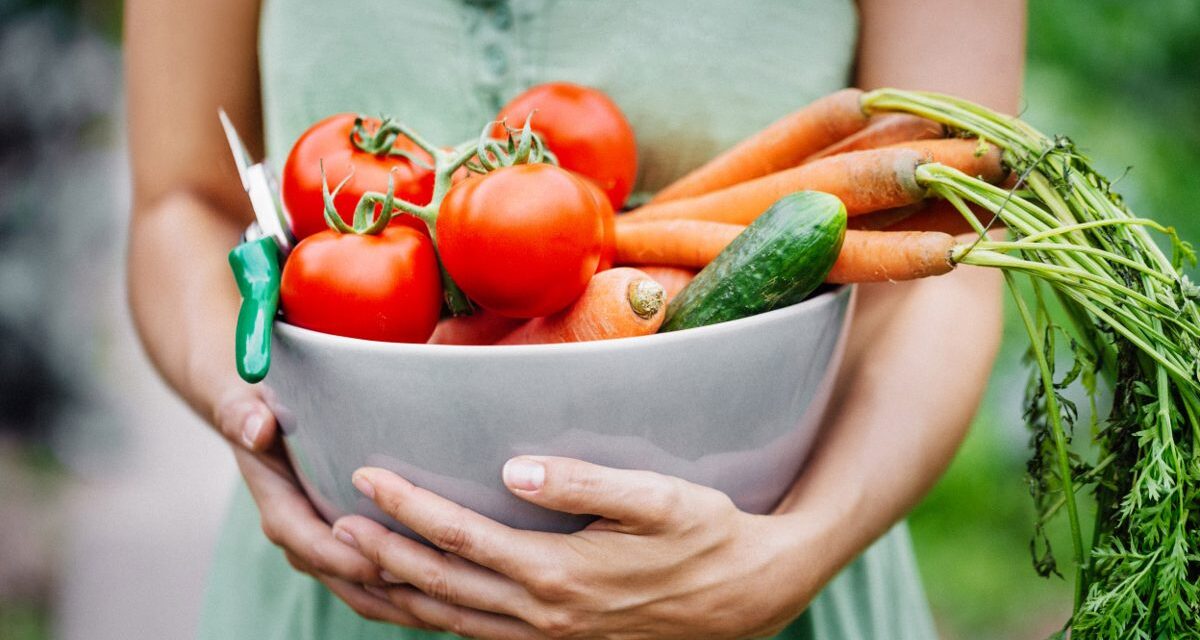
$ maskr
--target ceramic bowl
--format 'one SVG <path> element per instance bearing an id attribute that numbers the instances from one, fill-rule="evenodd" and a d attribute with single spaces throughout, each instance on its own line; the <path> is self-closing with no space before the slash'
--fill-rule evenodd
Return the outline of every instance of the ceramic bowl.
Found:
<path id="1" fill-rule="evenodd" d="M 803 464 L 827 404 L 841 354 L 854 289 L 845 286 L 777 311 L 707 327 L 642 337 L 595 342 L 521 346 L 458 346 L 380 343 L 328 335 L 276 322 L 272 366 L 266 381 L 267 394 L 283 430 L 287 450 L 307 492 L 323 516 L 331 521 L 350 512 L 366 515 L 404 534 L 413 536 L 358 493 L 350 483 L 353 470 L 366 465 L 390 469 L 416 484 L 512 527 L 559 532 L 579 530 L 593 518 L 552 512 L 515 498 L 501 483 L 502 464 L 517 454 L 569 456 L 612 467 L 653 470 L 719 489 L 745 511 L 764 514 L 777 504 Z"/>

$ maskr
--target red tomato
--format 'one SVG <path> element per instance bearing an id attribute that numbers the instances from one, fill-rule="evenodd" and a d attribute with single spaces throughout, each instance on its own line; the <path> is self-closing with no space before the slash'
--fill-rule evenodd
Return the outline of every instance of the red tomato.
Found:
<path id="1" fill-rule="evenodd" d="M 322 161 L 331 192 L 353 169 L 353 176 L 334 198 L 335 207 L 341 218 L 349 224 L 360 197 L 367 191 L 386 193 L 390 171 L 394 179 L 396 197 L 421 205 L 428 203 L 433 194 L 434 173 L 399 156 L 382 157 L 365 153 L 351 144 L 350 137 L 356 116 L 352 114 L 337 114 L 312 125 L 294 144 L 284 166 L 281 182 L 281 198 L 291 217 L 293 232 L 298 240 L 329 228 L 324 219 L 321 171 Z M 431 158 L 402 135 L 396 146 L 432 164 Z M 412 216 L 397 215 L 393 222 L 424 231 L 424 224 Z M 364 120 L 367 131 L 374 131 L 380 124 L 379 120 L 368 118 Z"/>
<path id="2" fill-rule="evenodd" d="M 450 189 L 440 209 L 437 224 L 437 235 L 443 264 L 462 290 L 482 307 L 502 315 L 527 318 L 547 315 L 566 307 L 580 295 L 595 272 L 603 244 L 603 224 L 599 205 L 581 179 L 562 169 L 545 163 L 507 167 L 465 180 Z"/>
<path id="3" fill-rule="evenodd" d="M 602 217 L 604 241 L 601 255 L 596 272 L 611 269 L 614 265 L 616 251 L 615 224 L 615 213 L 612 206 L 603 191 L 591 179 L 584 178 L 580 179 L 588 188 L 600 208 Z"/>
<path id="4" fill-rule="evenodd" d="M 531 123 L 532 129 L 541 135 L 549 148 L 557 157 L 561 166 L 591 178 L 606 194 L 614 210 L 620 210 L 632 189 L 637 172 L 637 150 L 633 129 L 615 103 L 599 90 L 566 82 L 556 82 L 535 86 L 519 95 L 502 108 L 497 119 L 506 119 L 509 127 L 520 128 L 532 110 L 537 109 Z"/>
<path id="5" fill-rule="evenodd" d="M 298 243 L 285 264 L 280 289 L 280 299 L 284 317 L 289 323 L 320 332 L 370 340 L 423 343 L 428 340 L 438 322 L 442 301 L 441 277 L 433 244 L 427 235 L 405 226 L 390 226 L 378 235 L 341 234 L 333 230 L 324 230 Z"/>

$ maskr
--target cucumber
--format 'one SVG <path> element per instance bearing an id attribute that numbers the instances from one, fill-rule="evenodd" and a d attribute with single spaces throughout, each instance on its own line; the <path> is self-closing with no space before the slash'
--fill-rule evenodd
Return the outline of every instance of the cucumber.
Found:
<path id="1" fill-rule="evenodd" d="M 741 233 L 670 302 L 661 332 L 698 327 L 750 316 L 793 304 L 802 300 L 823 283 L 839 253 L 844 238 L 847 221 L 846 208 L 837 197 L 822 192 L 801 191 L 782 197 Z"/>

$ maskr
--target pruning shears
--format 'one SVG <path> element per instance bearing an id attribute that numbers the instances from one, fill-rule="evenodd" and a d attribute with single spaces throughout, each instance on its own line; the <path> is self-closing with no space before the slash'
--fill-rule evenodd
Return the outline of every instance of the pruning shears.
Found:
<path id="1" fill-rule="evenodd" d="M 254 163 L 224 110 L 220 108 L 218 114 L 233 155 L 243 187 L 247 191 L 256 218 L 242 235 L 242 242 L 229 252 L 228 258 L 242 299 L 235 335 L 237 373 L 247 382 L 256 383 L 262 380 L 269 371 L 272 327 L 278 309 L 281 272 L 281 264 L 296 243 L 288 216 L 280 201 L 277 178 L 265 162 Z"/>

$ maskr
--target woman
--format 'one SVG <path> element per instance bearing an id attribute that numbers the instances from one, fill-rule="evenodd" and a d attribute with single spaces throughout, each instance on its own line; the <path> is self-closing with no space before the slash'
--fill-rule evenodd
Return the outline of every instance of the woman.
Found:
<path id="1" fill-rule="evenodd" d="M 602 514 L 610 525 L 580 537 L 507 531 L 381 471 L 356 474 L 356 485 L 403 521 L 426 532 L 462 558 L 418 547 L 359 518 L 342 519 L 334 529 L 315 514 L 281 457 L 274 421 L 258 393 L 234 374 L 231 336 L 239 300 L 224 257 L 251 217 L 214 115 L 219 105 L 227 110 L 255 153 L 279 160 L 307 124 L 337 111 L 394 112 L 431 138 L 449 143 L 470 138 L 507 98 L 538 81 L 569 80 L 600 87 L 626 111 L 637 133 L 643 166 L 637 190 L 651 192 L 788 111 L 847 84 L 942 90 L 1014 113 L 1023 69 L 1024 3 L 878 0 L 712 2 L 364 0 L 351 2 L 210 0 L 130 0 L 127 5 L 127 71 L 135 199 L 129 251 L 130 298 L 138 328 L 151 358 L 169 383 L 228 439 L 246 483 L 235 498 L 214 569 L 202 635 L 213 638 L 425 638 L 429 628 L 484 638 L 569 637 L 736 638 L 780 634 L 788 638 L 926 638 L 934 635 L 901 519 L 945 469 L 978 403 L 1000 336 L 998 277 L 965 269 L 930 281 L 862 287 L 837 396 L 811 460 L 773 516 L 749 516 L 715 491 L 655 474 L 607 469 L 565 459 L 516 459 L 505 468 L 504 482 L 520 497 L 553 509 Z"/>

